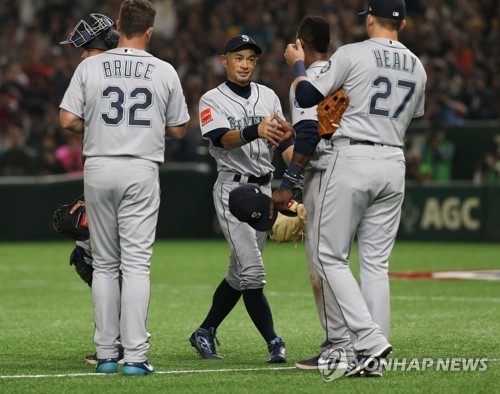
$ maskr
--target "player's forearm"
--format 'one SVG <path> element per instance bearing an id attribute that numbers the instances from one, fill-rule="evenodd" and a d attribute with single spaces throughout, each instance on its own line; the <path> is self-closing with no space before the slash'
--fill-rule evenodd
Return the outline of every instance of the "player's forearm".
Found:
<path id="1" fill-rule="evenodd" d="M 318 129 L 318 122 L 313 120 L 304 120 L 294 125 L 296 132 L 295 145 L 294 152 L 302 154 L 302 155 L 311 156 L 313 155 L 320 140 Z"/>
<path id="2" fill-rule="evenodd" d="M 84 131 L 84 121 L 80 118 L 72 113 L 61 108 L 60 113 L 60 124 L 63 129 L 70 132 L 78 134 L 82 134 Z"/>
<path id="3" fill-rule="evenodd" d="M 175 126 L 167 126 L 165 129 L 165 135 L 176 139 L 182 139 L 185 135 L 186 130 L 187 126 L 187 122 L 186 124 Z"/>
<path id="4" fill-rule="evenodd" d="M 291 160 L 286 171 L 285 172 L 279 189 L 286 189 L 290 190 L 294 185 L 298 183 L 300 179 L 304 169 L 310 161 L 311 156 L 305 155 L 295 152 L 294 152 Z"/>
<path id="5" fill-rule="evenodd" d="M 286 150 L 282 152 L 282 157 L 286 165 L 288 166 L 292 160 L 292 159 L 294 152 L 294 146 L 292 145 L 290 145 Z"/>
<path id="6" fill-rule="evenodd" d="M 220 143 L 222 147 L 226 150 L 234 149 L 242 146 L 248 142 L 243 141 L 241 137 L 241 132 L 238 130 L 229 130 L 229 131 L 224 134 L 224 135 L 220 137 Z"/>
<path id="7" fill-rule="evenodd" d="M 291 162 L 295 162 L 299 164 L 303 168 L 305 168 L 309 163 L 312 157 L 312 156 L 302 154 L 295 152 L 294 151 Z"/>
<path id="8" fill-rule="evenodd" d="M 240 147 L 257 139 L 262 138 L 266 140 L 270 146 L 278 146 L 282 143 L 283 139 L 286 135 L 282 130 L 284 126 L 274 120 L 274 115 L 267 117 L 259 123 L 248 126 L 241 130 L 230 130 L 220 137 L 220 143 L 224 149 L 228 150 Z"/>
<path id="9" fill-rule="evenodd" d="M 317 129 L 317 121 L 305 120 L 294 125 L 296 132 L 295 144 L 292 158 L 288 164 L 288 167 L 284 174 L 280 188 L 289 190 L 298 182 L 302 175 L 304 168 L 306 167 L 315 151 L 320 138 L 319 137 Z"/>

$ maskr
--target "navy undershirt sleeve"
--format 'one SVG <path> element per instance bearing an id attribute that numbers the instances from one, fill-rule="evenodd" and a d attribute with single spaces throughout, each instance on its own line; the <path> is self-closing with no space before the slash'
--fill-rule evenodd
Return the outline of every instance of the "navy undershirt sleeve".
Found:
<path id="1" fill-rule="evenodd" d="M 301 108 L 308 108 L 313 106 L 319 103 L 324 97 L 309 81 L 303 80 L 297 84 L 295 93 L 297 102 Z"/>
<path id="2" fill-rule="evenodd" d="M 293 139 L 289 139 L 285 141 L 278 146 L 277 150 L 279 153 L 283 153 L 286 149 L 292 145 L 294 145 L 294 141 Z"/>
<path id="3" fill-rule="evenodd" d="M 220 141 L 221 137 L 231 129 L 227 128 L 217 128 L 205 134 L 211 141 L 212 142 L 214 146 L 218 147 L 223 148 L 223 147 Z"/>
<path id="4" fill-rule="evenodd" d="M 316 147 L 320 140 L 318 132 L 318 122 L 311 120 L 304 120 L 294 125 L 296 133 L 294 152 L 305 155 L 311 156 L 315 153 Z"/>

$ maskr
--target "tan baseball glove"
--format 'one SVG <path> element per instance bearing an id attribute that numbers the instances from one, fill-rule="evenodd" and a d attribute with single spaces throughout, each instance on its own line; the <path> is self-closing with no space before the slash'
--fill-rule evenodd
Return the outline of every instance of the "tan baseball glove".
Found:
<path id="1" fill-rule="evenodd" d="M 305 234 L 304 230 L 306 221 L 306 209 L 304 205 L 300 204 L 293 200 L 291 200 L 288 207 L 288 211 L 284 213 L 278 212 L 276 220 L 269 234 L 271 240 L 282 243 L 293 242 L 295 243 L 299 240 L 303 240 Z"/>
<path id="2" fill-rule="evenodd" d="M 318 131 L 321 138 L 328 139 L 333 135 L 340 125 L 341 118 L 348 106 L 350 101 L 343 88 L 340 88 L 327 97 L 317 105 L 318 127 Z"/>

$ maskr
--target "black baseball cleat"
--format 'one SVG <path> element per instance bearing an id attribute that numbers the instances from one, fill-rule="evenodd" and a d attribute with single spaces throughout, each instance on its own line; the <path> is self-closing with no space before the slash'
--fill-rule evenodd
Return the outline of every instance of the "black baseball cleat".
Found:
<path id="1" fill-rule="evenodd" d="M 189 339 L 191 346 L 195 348 L 199 354 L 201 358 L 213 360 L 221 360 L 224 358 L 217 354 L 216 350 L 215 341 L 219 347 L 220 344 L 216 336 L 216 330 L 213 326 L 208 330 L 207 330 L 200 327 L 193 332 Z"/>
<path id="2" fill-rule="evenodd" d="M 84 356 L 84 360 L 86 364 L 97 365 L 98 361 L 97 357 L 97 353 L 93 353 L 95 354 L 91 354 Z"/>
<path id="3" fill-rule="evenodd" d="M 97 357 L 97 353 L 95 352 L 96 353 L 84 356 L 84 360 L 86 364 L 95 365 L 97 365 L 98 361 Z M 123 364 L 124 362 L 124 349 L 120 342 L 117 344 L 118 354 L 118 364 Z M 149 343 L 151 338 L 151 334 L 147 331 L 147 342 Z"/>
<path id="4" fill-rule="evenodd" d="M 267 362 L 270 363 L 284 363 L 287 361 L 286 354 L 286 350 L 285 343 L 280 337 L 276 337 L 275 339 L 268 343 L 268 349 L 270 353 Z"/>
<path id="5" fill-rule="evenodd" d="M 87 355 L 83 358 L 86 364 L 97 365 L 98 363 L 97 353 L 96 352 L 93 354 Z M 123 346 L 119 345 L 118 346 L 118 364 L 123 364 L 124 352 Z"/>
<path id="6" fill-rule="evenodd" d="M 156 371 L 154 367 L 148 363 L 147 359 L 146 361 L 142 362 L 125 362 L 123 367 L 122 374 L 128 376 L 141 376 L 148 375 L 156 373 Z"/>
<path id="7" fill-rule="evenodd" d="M 295 365 L 296 368 L 304 370 L 315 370 L 319 369 L 318 364 L 318 362 L 322 354 L 320 352 L 320 354 L 316 356 L 309 359 L 301 360 L 296 362 Z"/>
<path id="8" fill-rule="evenodd" d="M 345 373 L 345 376 L 350 377 L 358 376 L 373 377 L 378 377 L 382 376 L 380 368 L 380 359 L 385 358 L 389 355 L 393 348 L 389 343 L 382 348 L 371 355 L 358 354 L 354 360 L 349 364 Z"/>
<path id="9" fill-rule="evenodd" d="M 118 358 L 109 358 L 105 359 L 97 359 L 97 366 L 95 372 L 96 373 L 102 373 L 106 374 L 117 373 L 118 371 Z"/>
<path id="10" fill-rule="evenodd" d="M 362 371 L 357 376 L 368 378 L 373 378 L 382 377 L 382 366 L 379 360 L 373 360 L 372 362 L 368 364 L 366 368 Z"/>

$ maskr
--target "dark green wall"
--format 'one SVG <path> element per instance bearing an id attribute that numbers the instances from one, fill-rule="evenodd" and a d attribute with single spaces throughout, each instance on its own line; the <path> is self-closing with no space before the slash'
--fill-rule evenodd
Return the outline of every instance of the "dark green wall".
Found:
<path id="1" fill-rule="evenodd" d="M 471 181 L 476 164 L 488 149 L 495 149 L 500 141 L 500 128 L 496 125 L 475 125 L 473 126 L 448 126 L 446 130 L 447 137 L 453 142 L 456 148 L 453 172 L 453 180 L 468 180 L 468 182 L 443 184 L 436 183 L 418 184 L 407 182 L 406 196 L 398 238 L 411 240 L 471 240 L 500 241 L 500 187 L 472 186 Z M 206 153 L 202 163 L 168 163 L 161 169 L 160 176 L 162 195 L 157 233 L 157 238 L 208 238 L 221 236 L 214 210 L 212 195 L 212 188 L 216 177 L 214 160 Z M 61 238 L 52 229 L 51 224 L 53 211 L 58 205 L 71 202 L 84 191 L 82 178 L 70 178 L 66 176 L 47 176 L 43 177 L 0 177 L 0 241 L 21 240 L 44 240 Z M 276 171 L 273 186 L 278 187 L 284 168 L 278 153 L 275 157 Z M 430 129 L 421 125 L 412 127 L 407 134 L 408 140 L 425 133 Z"/>
<path id="2" fill-rule="evenodd" d="M 0 212 L 0 240 L 4 241 L 19 240 L 37 240 L 60 239 L 59 235 L 53 231 L 51 223 L 54 209 L 59 205 L 72 202 L 76 198 L 83 193 L 83 180 L 78 177 L 72 180 L 62 176 L 0 178 L 0 201 L 3 208 Z M 157 233 L 158 238 L 184 238 L 188 237 L 205 238 L 214 236 L 217 232 L 216 221 L 212 195 L 212 188 L 215 176 L 210 166 L 205 164 L 185 163 L 172 163 L 160 172 L 161 201 Z"/>
<path id="3" fill-rule="evenodd" d="M 500 186 L 478 186 L 454 184 L 444 185 L 420 185 L 407 182 L 405 200 L 403 205 L 401 222 L 397 239 L 420 240 L 476 241 L 500 241 Z"/>
<path id="4" fill-rule="evenodd" d="M 486 124 L 476 123 L 474 124 L 461 126 L 455 125 L 449 125 L 444 128 L 446 138 L 453 143 L 455 150 L 452 162 L 452 180 L 472 180 L 474 171 L 478 162 L 482 159 L 486 151 L 491 150 L 496 151 L 500 144 L 500 126 L 496 124 Z M 407 148 L 411 147 L 412 140 L 416 137 L 424 134 L 432 130 L 432 126 L 416 126 L 409 129 L 406 135 Z"/>

